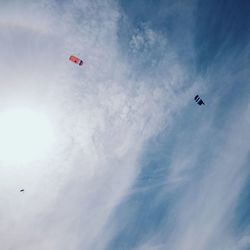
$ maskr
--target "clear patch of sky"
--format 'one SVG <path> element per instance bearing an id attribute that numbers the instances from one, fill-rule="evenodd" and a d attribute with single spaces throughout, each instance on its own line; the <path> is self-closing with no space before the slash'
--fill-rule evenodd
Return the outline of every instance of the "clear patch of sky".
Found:
<path id="1" fill-rule="evenodd" d="M 247 0 L 237 0 L 239 1 L 231 0 L 213 0 L 209 1 L 203 0 L 199 0 L 197 6 L 195 16 L 195 22 L 196 26 L 195 31 L 195 40 L 197 55 L 197 66 L 200 71 L 206 71 L 209 66 L 216 60 L 218 55 L 225 56 L 225 54 L 230 53 L 232 49 L 234 50 L 238 49 L 239 51 L 245 48 L 245 46 L 249 43 L 250 33 L 250 2 Z"/>

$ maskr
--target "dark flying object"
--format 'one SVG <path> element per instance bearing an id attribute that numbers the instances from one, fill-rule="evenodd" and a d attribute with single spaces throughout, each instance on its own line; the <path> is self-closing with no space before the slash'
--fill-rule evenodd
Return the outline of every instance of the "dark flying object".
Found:
<path id="1" fill-rule="evenodd" d="M 79 65 L 79 66 L 83 65 L 83 61 L 79 58 L 73 55 L 72 54 L 69 58 L 70 61 L 74 63 Z"/>
<path id="2" fill-rule="evenodd" d="M 201 98 L 198 96 L 200 95 L 196 95 L 194 98 L 194 99 L 197 103 L 199 105 L 203 105 L 201 104 L 205 105 L 205 104 Z"/>
<path id="3" fill-rule="evenodd" d="M 21 189 L 20 192 L 24 192 L 24 189 Z"/>

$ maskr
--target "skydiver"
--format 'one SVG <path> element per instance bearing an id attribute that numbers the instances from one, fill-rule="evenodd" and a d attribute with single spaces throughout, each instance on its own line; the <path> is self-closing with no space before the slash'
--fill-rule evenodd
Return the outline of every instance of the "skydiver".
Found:
<path id="1" fill-rule="evenodd" d="M 201 104 L 205 105 L 205 104 L 201 98 L 198 96 L 200 95 L 196 95 L 194 98 L 194 99 L 197 103 L 199 105 L 203 105 Z"/>

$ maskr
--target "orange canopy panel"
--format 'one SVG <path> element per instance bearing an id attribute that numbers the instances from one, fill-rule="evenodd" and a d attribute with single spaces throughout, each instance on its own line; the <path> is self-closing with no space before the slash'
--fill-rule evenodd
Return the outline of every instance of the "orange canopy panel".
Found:
<path id="1" fill-rule="evenodd" d="M 69 58 L 69 60 L 76 64 L 81 65 L 83 64 L 83 61 L 77 57 L 73 55 L 72 54 Z"/>

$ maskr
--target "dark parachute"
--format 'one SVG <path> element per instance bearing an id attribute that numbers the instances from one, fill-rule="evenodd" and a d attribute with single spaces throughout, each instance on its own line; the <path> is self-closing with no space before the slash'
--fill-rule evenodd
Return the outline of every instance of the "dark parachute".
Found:
<path id="1" fill-rule="evenodd" d="M 69 60 L 76 64 L 81 65 L 79 66 L 83 65 L 83 61 L 79 58 L 73 55 L 72 54 L 69 58 Z"/>
<path id="2" fill-rule="evenodd" d="M 203 105 L 201 104 L 205 105 L 205 104 L 201 98 L 198 96 L 200 95 L 196 95 L 194 98 L 194 99 L 197 103 L 199 105 Z"/>

